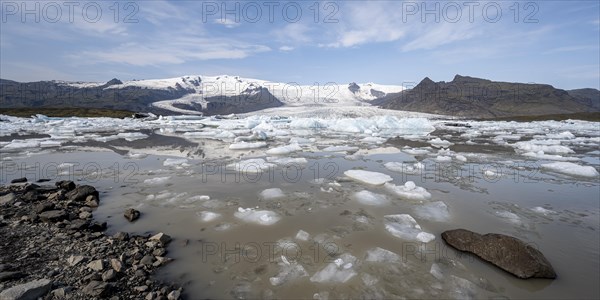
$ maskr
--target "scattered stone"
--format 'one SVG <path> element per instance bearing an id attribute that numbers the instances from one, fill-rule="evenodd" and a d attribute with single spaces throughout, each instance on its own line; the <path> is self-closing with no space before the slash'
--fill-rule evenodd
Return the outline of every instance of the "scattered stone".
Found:
<path id="1" fill-rule="evenodd" d="M 548 278 L 552 279 L 556 278 L 556 274 L 550 263 L 540 251 L 518 239 L 507 235 L 490 233 L 482 235 L 465 229 L 457 229 L 443 232 L 442 237 L 446 243 L 461 251 L 471 252 L 481 258 L 518 277 L 523 279 L 532 278 Z"/>
<path id="2" fill-rule="evenodd" d="M 109 296 L 112 292 L 113 287 L 111 284 L 102 282 L 103 281 L 91 281 L 88 285 L 83 288 L 83 292 L 88 295 L 96 297 L 105 297 Z"/>
<path id="3" fill-rule="evenodd" d="M 181 293 L 179 290 L 174 290 L 170 292 L 167 297 L 168 300 L 176 300 L 180 299 Z"/>
<path id="4" fill-rule="evenodd" d="M 61 221 L 67 218 L 68 214 L 63 210 L 49 210 L 51 211 L 46 211 L 39 214 L 40 219 L 45 222 L 56 222 Z"/>
<path id="5" fill-rule="evenodd" d="M 5 290 L 0 293 L 0 299 L 5 300 L 15 300 L 36 299 L 43 296 L 49 292 L 52 285 L 52 281 L 48 279 L 39 279 L 37 280 L 31 281 L 23 284 L 17 285 Z"/>
<path id="6" fill-rule="evenodd" d="M 146 285 L 142 285 L 144 286 L 140 286 L 134 287 L 134 290 L 138 292 L 139 293 L 140 293 L 144 292 L 148 290 L 148 286 Z"/>
<path id="7" fill-rule="evenodd" d="M 88 219 L 92 217 L 92 213 L 91 212 L 83 211 L 79 213 L 79 216 L 78 214 L 79 219 L 84 219 L 82 220 Z"/>
<path id="8" fill-rule="evenodd" d="M 114 259 L 114 258 L 110 260 L 111 268 L 117 272 L 121 272 L 123 270 L 123 266 L 122 262 L 118 259 Z"/>
<path id="9" fill-rule="evenodd" d="M 90 207 L 98 207 L 99 205 L 99 203 L 97 197 L 93 195 L 88 195 L 85 201 L 85 205 L 89 206 Z"/>
<path id="10" fill-rule="evenodd" d="M 110 269 L 106 271 L 102 274 L 102 279 L 104 282 L 108 282 L 113 280 L 116 278 L 116 274 L 118 274 L 114 271 L 116 270 Z"/>
<path id="11" fill-rule="evenodd" d="M 132 222 L 136 220 L 140 217 L 140 213 L 138 210 L 131 208 L 130 208 L 125 211 L 124 216 L 128 221 Z"/>
<path id="12" fill-rule="evenodd" d="M 88 196 L 93 196 L 97 199 L 99 198 L 99 194 L 97 190 L 93 187 L 88 185 L 80 185 L 75 188 L 67 193 L 66 196 L 69 200 L 80 202 L 85 201 L 87 200 Z"/>
<path id="13" fill-rule="evenodd" d="M 71 221 L 71 222 L 68 229 L 75 230 L 82 230 L 86 229 L 89 225 L 89 221 L 88 220 L 79 219 Z"/>
<path id="14" fill-rule="evenodd" d="M 11 180 L 11 184 L 18 183 L 23 183 L 28 181 L 29 180 L 25 177 L 21 177 L 23 178 L 19 178 Z"/>
<path id="15" fill-rule="evenodd" d="M 67 260 L 67 264 L 68 262 L 69 266 L 74 266 L 83 261 L 86 258 L 83 256 L 77 256 L 71 255 Z"/>
<path id="16" fill-rule="evenodd" d="M 25 274 L 22 273 L 18 271 L 8 271 L 6 272 L 0 272 L 0 282 L 1 282 L 18 279 L 25 277 Z"/>
<path id="17" fill-rule="evenodd" d="M 76 184 L 72 181 L 68 181 L 64 180 L 63 181 L 59 181 L 55 183 L 56 187 L 69 191 L 71 191 L 75 189 L 76 188 Z"/>
<path id="18" fill-rule="evenodd" d="M 146 265 L 152 265 L 154 261 L 154 257 L 149 255 L 145 255 L 140 261 L 141 264 Z"/>
<path id="19" fill-rule="evenodd" d="M 21 200 L 25 201 L 26 202 L 34 202 L 39 200 L 40 198 L 40 197 L 39 193 L 35 190 L 31 190 L 29 191 L 28 191 L 24 194 L 21 196 Z"/>
<path id="20" fill-rule="evenodd" d="M 153 250 L 152 254 L 155 256 L 163 256 L 165 255 L 167 251 L 163 248 L 157 248 Z"/>
<path id="21" fill-rule="evenodd" d="M 159 241 L 162 245 L 166 245 L 171 241 L 171 237 L 168 235 L 161 232 L 149 238 L 152 240 Z"/>
<path id="22" fill-rule="evenodd" d="M 43 202 L 38 204 L 34 207 L 34 211 L 39 214 L 46 211 L 52 210 L 55 208 L 55 204 L 51 202 Z"/>
<path id="23" fill-rule="evenodd" d="M 102 223 L 98 222 L 92 222 L 92 223 L 88 225 L 88 229 L 94 232 L 99 232 L 103 231 L 107 229 L 107 223 L 105 222 Z"/>
<path id="24" fill-rule="evenodd" d="M 87 265 L 88 268 L 93 270 L 96 271 L 102 271 L 104 268 L 104 264 L 102 260 L 100 259 L 92 261 Z"/>
<path id="25" fill-rule="evenodd" d="M 12 193 L 5 194 L 7 195 L 0 196 L 0 206 L 11 204 L 14 202 L 15 198 L 16 198 L 14 193 L 10 192 Z"/>
<path id="26" fill-rule="evenodd" d="M 48 182 L 52 180 L 50 179 L 41 178 L 37 180 L 36 183 L 39 183 Z"/>
<path id="27" fill-rule="evenodd" d="M 113 237 L 114 238 L 117 240 L 124 241 L 129 239 L 129 234 L 125 232 L 118 232 L 114 234 Z"/>

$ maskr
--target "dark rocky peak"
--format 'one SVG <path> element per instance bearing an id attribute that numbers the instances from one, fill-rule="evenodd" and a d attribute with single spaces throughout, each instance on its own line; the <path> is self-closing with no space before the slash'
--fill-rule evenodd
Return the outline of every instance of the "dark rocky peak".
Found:
<path id="1" fill-rule="evenodd" d="M 353 93 L 355 93 L 359 91 L 360 90 L 360 86 L 354 82 L 353 82 L 348 85 L 348 89 Z"/>
<path id="2" fill-rule="evenodd" d="M 105 84 L 107 86 L 123 84 L 123 82 L 116 78 L 114 78 L 110 80 Z"/>
<path id="3" fill-rule="evenodd" d="M 437 86 L 437 84 L 428 77 L 425 77 L 415 88 L 415 89 L 432 88 L 436 88 Z"/>

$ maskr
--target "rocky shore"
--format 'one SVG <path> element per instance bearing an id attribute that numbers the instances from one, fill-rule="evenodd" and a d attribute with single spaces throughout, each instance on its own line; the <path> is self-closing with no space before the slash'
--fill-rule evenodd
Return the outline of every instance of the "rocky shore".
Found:
<path id="1" fill-rule="evenodd" d="M 0 188 L 0 300 L 11 299 L 105 299 L 182 299 L 182 287 L 173 283 L 160 282 L 152 276 L 158 268 L 172 260 L 166 256 L 170 237 L 163 233 L 145 236 L 135 236 L 121 231 L 111 236 L 104 234 L 108 224 L 94 221 L 93 211 L 99 204 L 99 194 L 94 187 L 87 185 L 77 185 L 71 181 L 61 181 L 51 185 L 34 184 L 22 179 Z"/>

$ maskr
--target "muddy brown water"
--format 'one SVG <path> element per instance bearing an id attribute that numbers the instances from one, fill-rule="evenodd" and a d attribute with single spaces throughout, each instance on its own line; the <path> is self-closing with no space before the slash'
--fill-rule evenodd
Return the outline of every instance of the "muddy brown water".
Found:
<path id="1" fill-rule="evenodd" d="M 257 179 L 247 174 L 236 181 L 233 174 L 207 174 L 201 160 L 189 160 L 190 167 L 163 167 L 165 156 L 150 155 L 142 159 L 132 160 L 111 152 L 72 151 L 16 158 L 10 162 L 28 166 L 29 178 L 48 177 L 53 180 L 72 179 L 96 186 L 101 192 L 101 205 L 94 213 L 95 218 L 109 222 L 109 233 L 124 231 L 139 233 L 162 231 L 174 237 L 168 256 L 176 259 L 160 271 L 158 276 L 186 282 L 186 292 L 194 298 L 309 298 L 328 295 L 329 299 L 346 298 L 478 298 L 500 297 L 533 299 L 566 298 L 599 298 L 599 215 L 600 183 L 595 179 L 574 178 L 532 169 L 519 170 L 504 161 L 512 157 L 481 156 L 480 160 L 469 158 L 469 163 L 454 166 L 465 171 L 459 177 L 440 172 L 433 161 L 425 159 L 426 175 L 405 175 L 385 169 L 383 163 L 389 161 L 415 161 L 412 156 L 401 154 L 382 154 L 349 161 L 339 154 L 303 153 L 308 162 L 297 179 L 279 167 Z M 440 236 L 442 231 L 456 228 L 467 228 L 481 233 L 494 232 L 515 236 L 537 246 L 553 265 L 558 275 L 556 280 L 522 280 L 468 255 L 461 255 L 444 244 Z M 370 186 L 341 178 L 344 170 L 361 168 L 391 175 L 398 186 L 410 179 L 433 194 L 431 201 L 443 201 L 448 206 L 450 217 L 448 221 L 438 222 L 417 217 L 414 210 L 424 203 L 397 198 L 382 187 Z M 404 241 L 389 234 L 384 228 L 383 215 L 401 213 L 412 214 L 424 230 L 435 235 L 437 239 L 425 245 Z M 350 253 L 359 260 L 353 267 L 357 274 L 345 283 L 319 283 L 310 281 L 310 277 L 343 253 Z M 256 207 L 276 212 L 282 219 L 270 226 L 247 224 L 233 216 L 239 207 Z M 269 279 L 279 273 L 282 253 L 291 262 L 301 264 L 309 275 L 273 287 Z M 361 189 L 387 195 L 390 205 L 368 206 L 359 203 L 350 196 Z M 374 263 L 365 261 L 366 251 L 379 246 L 401 256 L 400 263 Z M 259 196 L 262 189 L 279 187 L 287 195 L 281 199 L 265 200 Z M 78 163 L 58 177 L 41 171 L 66 162 Z M 143 216 L 135 223 L 128 223 L 121 215 L 127 207 L 137 207 Z M 501 170 L 501 178 L 485 178 L 483 169 L 492 160 Z M 204 223 L 196 214 L 201 211 L 211 211 L 223 215 L 217 221 Z M 444 266 L 444 278 L 438 280 L 429 272 L 435 262 Z M 274 245 L 283 240 L 295 241 L 295 246 L 284 251 Z M 309 232 L 311 241 L 301 241 L 293 239 L 299 230 Z M 530 211 L 539 206 L 556 212 L 546 216 Z M 170 177 L 157 185 L 144 184 L 144 179 Z M 209 194 L 211 200 L 190 202 L 189 197 Z M 518 216 L 518 220 L 503 218 L 497 213 L 506 211 Z M 324 183 L 312 181 L 326 176 Z"/>

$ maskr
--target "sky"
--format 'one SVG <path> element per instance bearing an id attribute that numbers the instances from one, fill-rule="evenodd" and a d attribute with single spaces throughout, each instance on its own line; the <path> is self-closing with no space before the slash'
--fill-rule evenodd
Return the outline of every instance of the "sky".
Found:
<path id="1" fill-rule="evenodd" d="M 307 84 L 347 83 L 352 82 L 403 85 L 413 85 L 427 76 L 435 81 L 450 81 L 457 74 L 502 81 L 552 84 L 557 88 L 570 89 L 587 87 L 600 88 L 600 1 L 327 1 L 155 1 L 2 1 L 0 9 L 2 19 L 0 25 L 0 78 L 21 81 L 56 80 L 105 82 L 113 78 L 122 80 L 166 78 L 188 75 L 232 75 L 281 82 Z"/>

